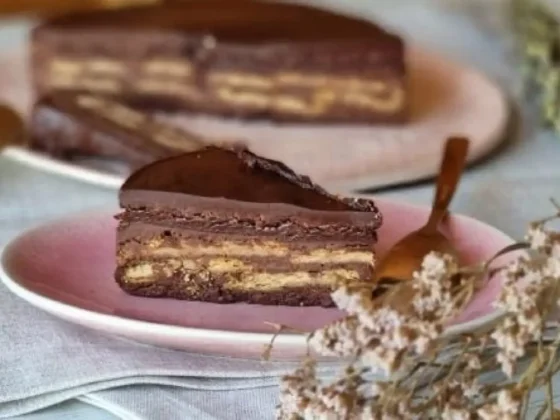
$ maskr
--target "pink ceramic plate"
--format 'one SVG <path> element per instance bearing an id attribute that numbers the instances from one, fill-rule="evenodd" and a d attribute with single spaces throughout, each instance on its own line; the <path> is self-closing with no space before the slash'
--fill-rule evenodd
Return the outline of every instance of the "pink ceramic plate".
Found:
<path id="1" fill-rule="evenodd" d="M 112 216 L 115 211 L 102 211 L 65 218 L 24 233 L 7 246 L 3 252 L 1 278 L 10 290 L 33 305 L 64 319 L 95 329 L 145 343 L 186 350 L 217 353 L 230 356 L 259 357 L 264 346 L 270 342 L 272 329 L 266 322 L 290 325 L 301 330 L 311 330 L 339 317 L 343 314 L 335 309 L 267 306 L 240 304 L 226 305 L 134 297 L 123 293 L 113 280 L 116 223 Z M 511 243 L 512 239 L 494 228 L 465 216 L 454 216 L 449 220 L 448 232 L 466 262 L 476 262 L 489 257 L 503 247 Z M 427 218 L 429 209 L 387 200 L 377 200 L 386 220 L 380 232 L 378 252 L 382 255 L 385 250 L 403 235 L 419 227 Z M 470 330 L 492 320 L 496 315 L 491 304 L 500 290 L 500 279 L 493 278 L 482 292 L 476 296 L 466 311 L 448 332 L 455 333 Z M 297 334 L 282 334 L 277 340 L 273 357 L 286 359 L 301 355 L 305 349 L 305 337 Z"/>
<path id="2" fill-rule="evenodd" d="M 468 136 L 471 142 L 468 160 L 473 162 L 487 155 L 502 141 L 509 114 L 507 101 L 499 86 L 476 70 L 447 58 L 443 55 L 413 45 L 408 48 L 409 81 L 411 92 L 411 121 L 403 126 L 372 125 L 271 124 L 263 121 L 246 122 L 200 115 L 184 115 L 168 120 L 191 131 L 201 133 L 206 137 L 244 139 L 251 150 L 263 156 L 279 160 L 299 172 L 307 175 L 331 191 L 338 193 L 385 186 L 434 176 L 438 172 L 441 150 L 447 136 L 458 134 Z M 118 188 L 125 178 L 126 170 L 104 161 L 92 160 L 70 163 L 61 161 L 21 147 L 9 147 L 2 151 L 3 155 L 36 168 L 112 188 Z M 0 99 L 10 103 L 27 117 L 32 103 L 28 67 L 27 49 L 0 52 Z"/>

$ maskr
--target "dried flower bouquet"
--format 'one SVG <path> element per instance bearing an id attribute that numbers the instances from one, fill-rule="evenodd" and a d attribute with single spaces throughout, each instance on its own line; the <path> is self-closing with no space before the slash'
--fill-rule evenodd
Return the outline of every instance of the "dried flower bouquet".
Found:
<path id="1" fill-rule="evenodd" d="M 560 218 L 560 207 L 553 201 L 557 211 L 553 217 L 531 223 L 524 241 L 505 248 L 497 256 L 509 254 L 510 258 L 503 266 L 495 267 L 495 258 L 473 266 L 461 266 L 453 257 L 436 253 L 427 254 L 420 270 L 415 273 L 412 281 L 395 285 L 380 297 L 374 298 L 371 290 L 343 284 L 332 294 L 336 305 L 347 312 L 345 317 L 308 335 L 309 353 L 296 371 L 282 378 L 277 418 L 282 419 L 458 419 L 511 419 L 526 418 L 529 399 L 534 390 L 544 387 L 547 397 L 535 418 L 560 418 L 560 411 L 554 408 L 552 376 L 560 369 L 560 360 L 556 357 L 560 343 L 560 331 L 548 321 L 557 307 L 560 289 L 560 234 L 549 227 L 551 221 Z M 446 335 L 445 326 L 463 310 L 475 292 L 483 286 L 490 276 L 498 274 L 503 277 L 503 288 L 495 305 L 500 312 L 495 321 L 484 329 L 453 337 Z M 316 370 L 318 362 L 312 354 L 338 356 L 349 363 L 338 378 L 328 381 L 318 377 Z"/>
<path id="2" fill-rule="evenodd" d="M 560 133 L 560 21 L 552 12 L 548 3 L 553 3 L 540 0 L 511 0 L 513 29 L 516 37 L 518 53 L 521 60 L 524 92 L 530 97 L 536 93 L 540 110 L 540 117 L 544 124 Z"/>

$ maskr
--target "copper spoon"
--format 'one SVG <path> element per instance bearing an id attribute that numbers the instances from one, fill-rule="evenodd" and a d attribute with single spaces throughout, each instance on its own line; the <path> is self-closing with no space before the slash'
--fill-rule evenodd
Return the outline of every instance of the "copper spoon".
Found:
<path id="1" fill-rule="evenodd" d="M 376 267 L 374 295 L 382 295 L 390 285 L 403 281 L 408 281 L 412 279 L 413 272 L 420 268 L 423 258 L 432 251 L 437 251 L 450 254 L 457 255 L 456 251 L 448 239 L 439 230 L 442 221 L 448 213 L 448 207 L 454 195 L 464 168 L 468 151 L 469 141 L 463 137 L 450 137 L 446 143 L 444 153 L 439 172 L 431 213 L 427 222 L 423 227 L 407 235 L 391 248 L 381 260 Z"/>

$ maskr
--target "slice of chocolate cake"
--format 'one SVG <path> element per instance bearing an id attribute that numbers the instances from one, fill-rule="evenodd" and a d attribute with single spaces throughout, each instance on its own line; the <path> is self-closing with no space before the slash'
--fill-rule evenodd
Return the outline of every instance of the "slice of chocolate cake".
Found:
<path id="1" fill-rule="evenodd" d="M 66 158 L 90 156 L 112 158 L 125 162 L 132 169 L 140 167 L 159 159 L 203 148 L 209 144 L 219 144 L 217 139 L 209 139 L 155 120 L 150 115 L 134 109 L 116 100 L 93 94 L 56 93 L 39 101 L 33 109 L 29 126 L 30 147 L 57 157 Z"/>
<path id="2" fill-rule="evenodd" d="M 120 10 L 111 10 L 53 18 L 35 28 L 31 36 L 33 83 L 38 97 L 56 90 L 96 93 L 120 97 L 151 109 L 182 110 L 248 118 L 266 118 L 279 121 L 370 122 L 403 122 L 406 118 L 408 97 L 405 66 L 405 48 L 401 39 L 370 22 L 302 5 L 264 1 L 238 0 L 193 0 Z"/>
<path id="3" fill-rule="evenodd" d="M 371 282 L 375 263 L 374 246 L 382 217 L 371 200 L 341 198 L 331 195 L 305 177 L 296 174 L 282 163 L 260 157 L 246 150 L 230 150 L 210 146 L 203 150 L 161 160 L 139 170 L 126 181 L 120 192 L 120 202 L 123 212 L 119 215 L 116 281 L 127 293 L 149 297 L 162 297 L 223 303 L 242 302 L 281 305 L 332 306 L 330 293 L 339 281 Z"/>

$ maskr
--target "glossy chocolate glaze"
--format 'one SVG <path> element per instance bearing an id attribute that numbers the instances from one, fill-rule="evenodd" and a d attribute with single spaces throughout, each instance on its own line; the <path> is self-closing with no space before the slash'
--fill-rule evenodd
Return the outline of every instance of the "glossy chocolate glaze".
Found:
<path id="1" fill-rule="evenodd" d="M 229 149 L 211 146 L 202 150 L 168 158 L 151 164 L 137 171 L 128 178 L 121 188 L 121 203 L 124 207 L 135 200 L 134 194 L 128 191 L 149 191 L 155 191 L 160 193 L 153 198 L 166 199 L 161 193 L 171 193 L 169 199 L 181 200 L 180 195 L 222 199 L 250 203 L 291 205 L 305 209 L 329 212 L 367 212 L 378 216 L 378 211 L 373 202 L 365 199 L 347 199 L 334 196 L 315 184 L 307 177 L 297 174 L 283 163 L 261 157 L 245 149 Z M 135 204 L 141 205 L 141 200 Z"/>

